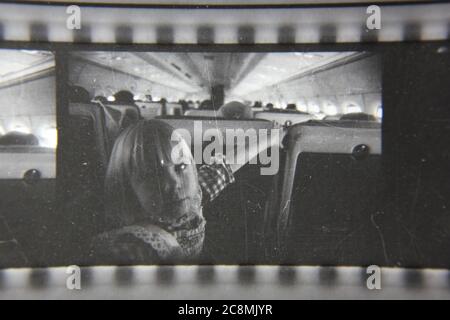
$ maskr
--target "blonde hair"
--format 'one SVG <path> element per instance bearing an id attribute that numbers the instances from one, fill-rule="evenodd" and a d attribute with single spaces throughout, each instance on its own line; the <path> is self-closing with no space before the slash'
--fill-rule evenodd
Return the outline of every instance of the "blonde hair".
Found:
<path id="1" fill-rule="evenodd" d="M 162 178 L 162 163 L 172 163 L 171 159 L 172 145 L 171 140 L 174 128 L 168 124 L 160 120 L 141 120 L 136 124 L 124 130 L 116 140 L 110 158 L 105 179 L 105 201 L 106 223 L 109 228 L 117 228 L 133 224 L 137 222 L 152 221 L 152 216 L 141 204 L 134 188 L 135 182 L 144 181 L 152 181 L 155 188 L 159 188 L 160 182 Z M 195 175 L 197 173 L 194 165 Z"/>

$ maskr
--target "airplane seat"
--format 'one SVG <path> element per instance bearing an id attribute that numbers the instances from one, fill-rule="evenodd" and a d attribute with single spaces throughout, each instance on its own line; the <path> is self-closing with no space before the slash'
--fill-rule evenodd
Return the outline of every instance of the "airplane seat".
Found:
<path id="1" fill-rule="evenodd" d="M 71 143 L 75 143 L 75 140 L 79 140 L 77 144 L 73 144 L 73 146 L 79 146 L 84 148 L 91 144 L 93 149 L 88 151 L 87 153 L 92 154 L 92 159 L 98 159 L 99 164 L 103 167 L 106 167 L 108 160 L 108 156 L 107 151 L 109 148 L 106 137 L 107 133 L 106 132 L 105 113 L 103 108 L 97 104 L 87 103 L 69 103 L 69 113 L 70 121 L 68 121 L 70 134 L 68 137 Z"/>
<path id="2" fill-rule="evenodd" d="M 26 267 L 28 264 L 28 260 L 15 237 L 11 234 L 10 230 L 6 221 L 2 215 L 0 215 L 0 268 L 10 267 Z"/>
<path id="3" fill-rule="evenodd" d="M 220 118 L 196 116 L 159 116 L 157 118 L 171 125 L 172 127 L 186 130 L 186 134 L 189 133 L 189 135 L 184 137 L 188 142 L 190 139 L 193 145 L 195 141 L 192 139 L 196 134 L 195 130 L 202 130 L 203 135 L 208 130 L 214 129 L 220 131 L 224 138 L 228 129 L 234 130 L 241 129 L 245 132 L 250 132 L 254 130 L 257 132 L 262 129 L 269 131 L 275 128 L 272 122 L 265 120 L 257 119 L 241 120 L 233 120 Z M 181 132 L 182 136 L 185 133 Z"/>
<path id="4" fill-rule="evenodd" d="M 267 111 L 263 111 L 255 113 L 255 119 L 263 119 L 272 121 L 280 125 L 288 126 L 299 123 L 306 122 L 314 118 L 309 114 L 298 112 L 280 112 L 282 113 Z"/>
<path id="5" fill-rule="evenodd" d="M 365 121 L 377 121 L 376 117 L 372 115 L 361 112 L 356 112 L 354 113 L 350 113 L 344 114 L 338 119 L 341 120 L 346 120 Z"/>
<path id="6" fill-rule="evenodd" d="M 9 132 L 4 135 L 0 136 L 0 146 L 38 146 L 39 144 L 39 139 L 33 134 L 28 134 L 20 132 L 12 131 L 10 132 Z"/>
<path id="7" fill-rule="evenodd" d="M 179 103 L 166 103 L 166 113 L 167 115 L 182 116 L 184 112 L 183 113 L 183 108 L 181 104 Z"/>
<path id="8" fill-rule="evenodd" d="M 293 126 L 288 130 L 286 161 L 284 167 L 280 207 L 277 225 L 278 250 L 281 254 L 282 263 L 313 265 L 368 265 L 375 261 L 387 261 L 382 235 L 385 218 L 380 207 L 382 203 L 381 192 L 383 185 L 381 166 L 381 129 L 380 124 L 366 121 L 311 121 Z"/>
<path id="9" fill-rule="evenodd" d="M 127 109 L 124 114 L 124 116 L 122 122 L 122 129 L 126 128 L 134 123 L 138 122 L 141 118 L 139 109 L 133 109 Z"/>
<path id="10" fill-rule="evenodd" d="M 193 109 L 195 110 L 190 110 L 186 111 L 185 116 L 206 117 L 209 118 L 222 118 L 222 114 L 218 111 L 214 110 L 209 110 Z"/>
<path id="11" fill-rule="evenodd" d="M 138 106 L 134 105 L 104 104 L 105 122 L 106 131 L 107 147 L 107 151 L 108 159 L 114 145 L 115 141 L 122 131 L 131 125 L 138 122 L 141 118 L 141 114 Z"/>
<path id="12" fill-rule="evenodd" d="M 89 103 L 90 101 L 90 97 L 89 92 L 84 88 L 80 86 L 74 85 L 69 87 L 69 97 L 68 97 L 70 102 L 85 103 Z"/>
<path id="13" fill-rule="evenodd" d="M 162 115 L 162 104 L 158 102 L 138 102 L 135 104 L 137 104 L 140 110 L 141 117 L 146 120 L 150 120 L 155 118 L 158 116 Z"/>
<path id="14" fill-rule="evenodd" d="M 109 154 L 108 155 L 109 146 L 107 136 L 105 120 L 105 116 L 103 108 L 96 104 L 69 103 L 69 118 L 66 139 L 67 143 L 70 147 L 67 152 L 67 167 L 71 169 L 66 171 L 66 178 L 70 183 L 68 187 L 68 195 L 70 199 L 76 199 L 93 196 L 101 198 L 103 187 L 103 182 L 107 167 Z"/>
<path id="15" fill-rule="evenodd" d="M 65 192 L 66 198 L 65 205 L 66 219 L 72 222 L 69 237 L 74 244 L 73 248 L 80 251 L 71 252 L 71 256 L 84 257 L 88 243 L 84 243 L 99 231 L 95 228 L 101 227 L 104 198 L 104 180 L 108 163 L 110 147 L 107 132 L 104 107 L 94 103 L 69 103 L 69 120 L 67 124 L 66 139 L 67 147 L 64 153 L 64 164 L 66 168 L 63 172 L 65 182 Z"/>
<path id="16" fill-rule="evenodd" d="M 253 119 L 253 112 L 251 107 L 237 101 L 232 101 L 222 106 L 219 110 L 220 114 L 226 119 Z"/>

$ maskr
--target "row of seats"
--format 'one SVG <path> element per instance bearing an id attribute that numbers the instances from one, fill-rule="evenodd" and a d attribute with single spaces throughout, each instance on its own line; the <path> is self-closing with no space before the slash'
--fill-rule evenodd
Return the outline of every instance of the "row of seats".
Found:
<path id="1" fill-rule="evenodd" d="M 267 221 L 267 229 L 272 231 L 271 245 L 276 249 L 274 254 L 287 264 L 319 265 L 364 265 L 376 261 L 385 261 L 385 253 L 380 238 L 378 221 L 380 213 L 380 187 L 382 183 L 381 160 L 381 127 L 378 122 L 342 120 L 338 121 L 311 121 L 295 125 L 289 128 L 285 141 L 286 151 L 284 165 L 280 171 L 280 187 L 269 202 L 275 203 L 279 211 Z"/>
<path id="2" fill-rule="evenodd" d="M 140 120 L 141 118 L 140 109 L 136 106 L 131 105 L 109 104 L 98 103 L 69 103 L 69 114 L 71 118 L 70 125 L 73 127 L 70 129 L 77 131 L 78 129 L 72 126 L 76 126 L 79 128 L 88 127 L 92 135 L 91 139 L 95 141 L 98 159 L 101 161 L 102 167 L 106 168 L 108 161 L 110 155 L 116 139 L 124 129 Z"/>
<path id="3" fill-rule="evenodd" d="M 135 103 L 138 107 L 143 118 L 148 120 L 153 119 L 159 116 L 166 115 L 173 116 L 179 116 L 183 115 L 183 109 L 181 104 L 176 103 L 156 102 L 152 102 L 136 101 Z"/>
<path id="4" fill-rule="evenodd" d="M 275 228 L 271 227 L 266 228 L 268 237 L 275 229 L 275 241 L 270 245 L 281 253 L 281 258 L 285 263 L 327 264 L 337 249 L 344 264 L 362 264 L 369 261 L 366 252 L 379 252 L 378 242 L 369 243 L 360 233 L 373 234 L 373 220 L 377 212 L 376 187 L 379 183 L 380 171 L 381 131 L 379 123 L 367 121 L 313 121 L 304 114 L 300 114 L 306 122 L 295 124 L 289 128 L 285 146 L 286 159 L 280 173 L 281 185 L 278 193 L 272 193 L 278 208 L 273 211 L 265 223 L 275 223 Z M 202 120 L 206 128 L 242 128 L 243 124 L 250 128 L 260 122 L 264 128 L 270 128 L 272 123 L 264 120 L 220 120 L 215 117 L 208 119 L 201 116 L 187 118 L 165 116 L 158 112 L 158 106 L 148 103 L 137 106 L 101 103 L 71 103 L 69 108 L 73 126 L 78 128 L 91 127 L 78 135 L 95 137 L 90 142 L 98 154 L 86 159 L 91 163 L 99 160 L 93 165 L 101 182 L 114 141 L 123 129 L 142 118 L 153 117 L 161 118 L 177 128 L 187 128 L 192 132 L 193 120 Z M 360 230 L 357 229 L 360 224 L 366 226 Z M 288 114 L 288 118 L 292 121 L 292 115 Z M 103 187 L 100 182 L 99 190 Z"/>
<path id="5" fill-rule="evenodd" d="M 231 119 L 260 119 L 269 120 L 279 125 L 288 127 L 295 124 L 309 121 L 317 118 L 313 114 L 292 110 L 278 110 L 274 109 L 270 110 L 264 110 L 260 108 L 252 108 L 238 102 L 232 102 L 227 104 L 226 104 L 217 110 L 190 110 L 186 111 L 185 116 L 192 117 L 218 118 Z M 339 115 L 332 117 L 328 116 L 325 120 L 346 120 L 369 121 L 378 121 L 374 116 L 363 113 L 351 113 L 349 114 Z"/>

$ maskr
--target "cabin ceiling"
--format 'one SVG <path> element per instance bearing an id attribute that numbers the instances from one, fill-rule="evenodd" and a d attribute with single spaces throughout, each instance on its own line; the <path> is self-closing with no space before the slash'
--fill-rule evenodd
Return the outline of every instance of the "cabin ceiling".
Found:
<path id="1" fill-rule="evenodd" d="M 92 63 L 115 70 L 190 94 L 200 93 L 208 95 L 212 86 L 223 85 L 227 96 L 242 98 L 256 91 L 271 87 L 277 84 L 301 75 L 316 68 L 321 67 L 347 57 L 356 53 L 350 52 L 308 52 L 304 53 L 294 52 L 267 53 L 211 52 L 107 52 L 80 52 L 75 55 Z"/>
<path id="2" fill-rule="evenodd" d="M 240 97 L 244 97 L 253 92 L 260 91 L 281 83 L 286 82 L 300 76 L 305 73 L 347 57 L 354 54 L 353 52 L 285 52 L 281 53 L 275 53 L 265 54 L 251 70 L 240 79 L 230 91 L 230 95 Z"/>
<path id="3" fill-rule="evenodd" d="M 0 85 L 13 81 L 31 76 L 40 72 L 54 67 L 55 63 L 53 53 L 46 51 L 16 50 L 0 49 Z"/>

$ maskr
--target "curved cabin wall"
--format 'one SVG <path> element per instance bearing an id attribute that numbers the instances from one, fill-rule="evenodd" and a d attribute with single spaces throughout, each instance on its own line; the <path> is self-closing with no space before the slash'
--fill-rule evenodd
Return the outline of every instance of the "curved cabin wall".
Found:
<path id="1" fill-rule="evenodd" d="M 315 72 L 278 84 L 264 88 L 247 96 L 246 99 L 257 101 L 273 102 L 277 103 L 284 108 L 287 103 L 296 103 L 299 110 L 306 111 L 311 111 L 311 106 L 317 105 L 321 112 L 327 113 L 327 104 L 335 105 L 337 113 L 344 113 L 348 112 L 346 106 L 352 103 L 361 107 L 362 111 L 369 114 L 375 114 L 378 106 L 381 106 L 381 75 L 380 60 L 379 56 L 370 56 L 344 64 L 321 68 Z"/>
<path id="2" fill-rule="evenodd" d="M 38 137 L 41 143 L 45 144 L 49 134 L 56 129 L 56 116 L 55 75 L 50 75 L 41 78 L 22 81 L 6 87 L 0 87 L 0 135 L 13 131 L 18 131 L 33 134 Z"/>
<path id="3" fill-rule="evenodd" d="M 70 84 L 82 86 L 89 91 L 91 97 L 100 96 L 108 97 L 121 90 L 127 90 L 135 94 L 152 95 L 153 97 L 166 98 L 168 97 L 175 101 L 186 97 L 186 93 L 176 88 L 168 87 L 146 79 L 133 76 L 124 72 L 94 64 L 78 59 L 71 59 L 70 66 L 69 80 Z"/>

